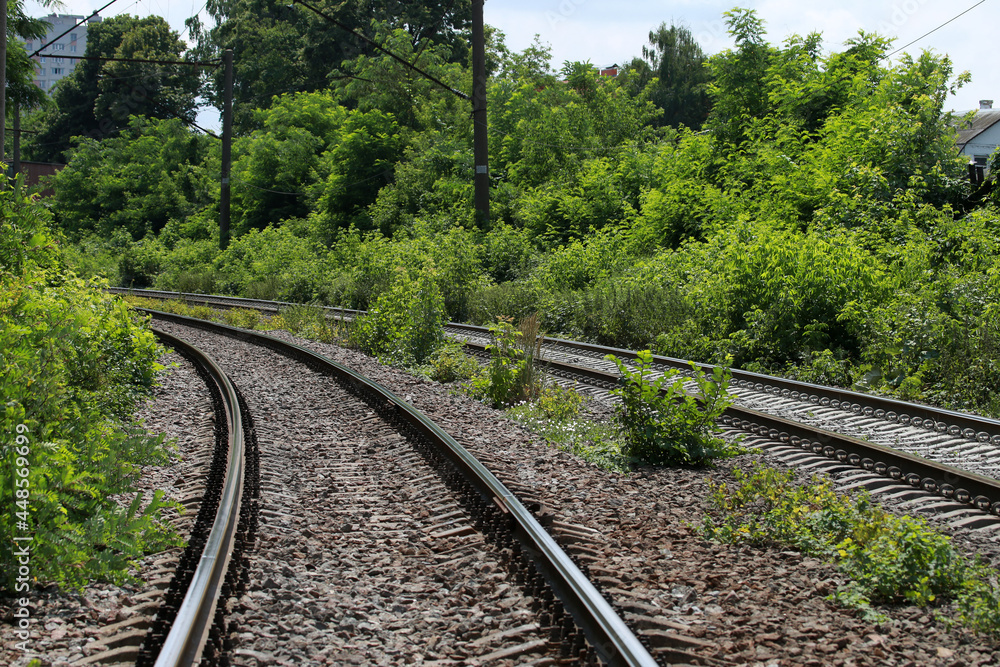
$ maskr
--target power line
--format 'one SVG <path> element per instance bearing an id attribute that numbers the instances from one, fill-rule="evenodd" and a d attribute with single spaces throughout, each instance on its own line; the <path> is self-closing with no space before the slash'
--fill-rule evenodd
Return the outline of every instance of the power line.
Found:
<path id="1" fill-rule="evenodd" d="M 221 61 L 179 61 L 148 59 L 105 57 L 101 56 L 69 56 L 61 54 L 40 54 L 37 52 L 31 56 L 50 57 L 55 57 L 106 62 L 122 62 L 167 65 L 185 65 L 199 67 L 221 67 Z"/>
<path id="2" fill-rule="evenodd" d="M 360 33 L 302 0 L 292 0 L 293 4 L 300 4 L 345 31 L 370 44 L 376 49 L 401 63 L 408 68 L 414 71 L 452 93 L 467 101 L 472 101 L 471 97 L 459 91 L 401 57 L 383 47 L 375 41 Z"/>
<path id="3" fill-rule="evenodd" d="M 102 11 L 116 2 L 118 0 L 112 0 L 105 5 L 77 23 L 59 35 L 40 47 L 33 53 L 28 58 L 34 57 L 39 55 L 41 51 L 57 41 L 70 32 L 97 15 Z"/>
<path id="4" fill-rule="evenodd" d="M 980 1 L 947 21 L 943 23 L 921 36 L 885 56 L 886 59 L 890 58 L 903 50 L 919 41 L 943 27 L 949 24 L 980 5 L 985 3 L 986 0 L 980 0 Z"/>

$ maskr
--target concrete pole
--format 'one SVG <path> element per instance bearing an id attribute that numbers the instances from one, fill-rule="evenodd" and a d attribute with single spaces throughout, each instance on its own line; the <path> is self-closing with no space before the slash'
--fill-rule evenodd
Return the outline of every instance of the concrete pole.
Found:
<path id="1" fill-rule="evenodd" d="M 230 48 L 224 52 L 224 67 L 223 123 L 221 169 L 220 212 L 220 250 L 225 250 L 228 246 L 230 238 L 230 180 L 232 137 L 233 64 L 233 52 Z"/>
<path id="2" fill-rule="evenodd" d="M 488 153 L 487 92 L 484 15 L 484 0 L 472 0 L 473 13 L 472 36 L 473 62 L 473 88 L 474 156 L 475 171 L 474 180 L 474 199 L 476 223 L 480 229 L 484 229 L 489 225 L 490 215 Z"/>

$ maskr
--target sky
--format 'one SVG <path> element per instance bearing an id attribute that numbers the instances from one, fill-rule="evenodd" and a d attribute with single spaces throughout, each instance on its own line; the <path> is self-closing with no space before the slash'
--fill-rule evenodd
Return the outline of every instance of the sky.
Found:
<path id="1" fill-rule="evenodd" d="M 531 45 L 536 35 L 552 48 L 553 68 L 558 70 L 564 61 L 587 61 L 602 67 L 631 61 L 648 43 L 648 33 L 662 23 L 685 25 L 708 55 L 733 47 L 722 13 L 737 6 L 755 9 L 765 25 L 769 42 L 779 45 L 789 36 L 821 32 L 825 52 L 843 51 L 845 42 L 861 30 L 895 38 L 894 48 L 901 47 L 950 21 L 954 20 L 904 50 L 916 56 L 923 48 L 951 57 L 955 74 L 968 70 L 973 80 L 946 101 L 946 110 L 965 111 L 978 108 L 980 99 L 994 99 L 1000 107 L 1000 69 L 995 60 L 996 31 L 1000 21 L 1000 0 L 891 0 L 765 0 L 757 2 L 733 0 L 632 0 L 628 2 L 609 2 L 605 0 L 485 0 L 485 21 L 505 33 L 508 47 L 518 52 Z M 101 15 L 107 18 L 121 13 L 164 16 L 176 31 L 186 35 L 184 20 L 203 9 L 205 0 L 119 0 Z M 108 0 L 64 0 L 60 14 L 89 15 Z M 44 16 L 52 12 L 32 0 L 26 0 L 25 8 L 32 16 Z M 200 119 L 217 127 L 208 111 Z"/>

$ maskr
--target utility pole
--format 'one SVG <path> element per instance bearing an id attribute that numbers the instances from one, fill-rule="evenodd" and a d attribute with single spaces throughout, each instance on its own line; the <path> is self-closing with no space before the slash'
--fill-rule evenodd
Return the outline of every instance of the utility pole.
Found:
<path id="1" fill-rule="evenodd" d="M 220 238 L 219 242 L 220 250 L 225 250 L 228 246 L 230 238 L 230 180 L 232 133 L 233 66 L 233 49 L 227 49 L 223 54 L 224 72 L 223 115 L 223 122 L 221 170 L 220 213 Z"/>
<path id="2" fill-rule="evenodd" d="M 474 185 L 474 199 L 476 223 L 481 230 L 488 226 L 490 218 L 488 152 L 486 57 L 485 50 L 484 10 L 485 0 L 473 0 L 472 46 L 473 54 L 473 92 L 472 96 L 474 132 L 474 162 L 475 166 Z"/>
<path id="3" fill-rule="evenodd" d="M 19 102 L 15 102 L 13 110 L 13 128 L 14 132 L 13 145 L 13 160 L 12 164 L 13 170 L 13 175 L 16 176 L 21 173 L 21 150 L 20 146 L 21 142 L 20 113 L 20 106 Z"/>

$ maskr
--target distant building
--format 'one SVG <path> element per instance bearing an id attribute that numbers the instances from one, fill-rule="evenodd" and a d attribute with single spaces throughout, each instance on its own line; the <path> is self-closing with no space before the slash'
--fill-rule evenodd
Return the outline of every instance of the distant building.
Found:
<path id="1" fill-rule="evenodd" d="M 86 50 L 87 40 L 87 31 L 89 24 L 101 22 L 101 17 L 96 16 L 82 23 L 84 16 L 51 14 L 42 19 L 51 25 L 45 37 L 40 40 L 24 40 L 25 47 L 30 55 L 56 37 L 69 30 L 70 31 L 48 46 L 42 51 L 43 55 L 34 57 L 36 64 L 36 72 L 35 85 L 48 92 L 56 82 L 68 75 L 79 61 L 71 56 L 82 56 Z"/>
<path id="2" fill-rule="evenodd" d="M 971 121 L 960 125 L 959 130 L 958 145 L 960 149 L 960 155 L 968 156 L 970 162 L 980 167 L 986 167 L 989 157 L 1000 145 L 1000 109 L 992 109 L 993 100 L 980 100 L 980 107 Z"/>
<path id="3" fill-rule="evenodd" d="M 21 161 L 20 165 L 24 180 L 25 185 L 29 187 L 34 187 L 40 185 L 45 179 L 54 175 L 66 165 L 58 163 L 48 163 L 29 161 Z M 54 192 L 52 189 L 46 188 L 38 192 L 40 196 L 45 197 L 53 196 Z M 3 163 L 9 176 L 13 176 L 11 166 L 11 161 L 8 160 Z"/>

